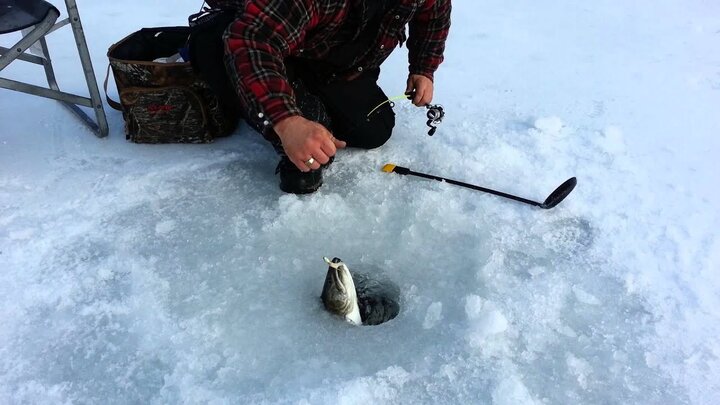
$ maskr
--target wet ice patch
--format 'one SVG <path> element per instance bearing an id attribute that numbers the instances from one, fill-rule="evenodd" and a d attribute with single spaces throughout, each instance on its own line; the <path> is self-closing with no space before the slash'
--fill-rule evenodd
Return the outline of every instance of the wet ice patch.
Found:
<path id="1" fill-rule="evenodd" d="M 23 229 L 10 231 L 8 236 L 10 240 L 17 241 L 27 240 L 32 238 L 36 234 L 36 230 L 32 228 L 27 228 Z"/>
<path id="2" fill-rule="evenodd" d="M 13 402 L 20 403 L 34 403 L 57 404 L 72 404 L 72 401 L 66 399 L 71 388 L 69 383 L 63 383 L 50 385 L 46 385 L 38 381 L 32 380 L 20 385 L 13 397 Z"/>

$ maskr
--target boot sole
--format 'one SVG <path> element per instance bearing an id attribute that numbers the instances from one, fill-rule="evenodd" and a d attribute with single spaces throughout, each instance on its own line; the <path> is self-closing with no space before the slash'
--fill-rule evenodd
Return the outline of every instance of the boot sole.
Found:
<path id="1" fill-rule="evenodd" d="M 321 184 L 316 187 L 311 189 L 295 190 L 289 188 L 283 184 L 281 182 L 280 187 L 280 188 L 283 192 L 291 194 L 301 195 L 310 194 L 315 192 L 323 185 Z"/>

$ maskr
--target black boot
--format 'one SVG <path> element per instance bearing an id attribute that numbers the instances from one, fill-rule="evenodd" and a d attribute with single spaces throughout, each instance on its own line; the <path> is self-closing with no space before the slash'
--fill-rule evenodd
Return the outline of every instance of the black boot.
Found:
<path id="1" fill-rule="evenodd" d="M 322 176 L 322 169 L 328 165 L 324 165 L 320 169 L 304 172 L 300 171 L 286 156 L 282 156 L 275 172 L 280 174 L 280 189 L 286 193 L 301 194 L 307 194 L 315 192 L 323 183 Z"/>

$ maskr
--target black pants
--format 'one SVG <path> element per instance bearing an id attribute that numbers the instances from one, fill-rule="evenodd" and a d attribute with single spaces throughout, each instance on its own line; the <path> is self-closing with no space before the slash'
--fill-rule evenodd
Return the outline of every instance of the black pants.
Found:
<path id="1" fill-rule="evenodd" d="M 219 106 L 226 120 L 233 122 L 233 129 L 242 115 L 238 96 L 227 73 L 223 60 L 224 54 L 224 44 L 222 40 L 223 33 L 228 25 L 234 20 L 234 12 L 225 11 L 214 14 L 212 19 L 191 28 L 191 32 L 188 42 L 191 63 L 194 70 L 212 89 L 218 100 Z"/>
<path id="2" fill-rule="evenodd" d="M 310 86 L 309 92 L 315 94 L 321 101 L 331 119 L 331 123 L 329 128 L 335 137 L 346 142 L 348 146 L 369 149 L 376 148 L 385 144 L 390 137 L 395 124 L 395 115 L 390 103 L 384 103 L 389 99 L 377 83 L 380 69 L 373 69 L 350 81 L 335 81 L 330 83 Z"/>
<path id="3" fill-rule="evenodd" d="M 370 149 L 382 146 L 390 137 L 395 124 L 395 115 L 389 102 L 375 109 L 379 105 L 387 101 L 387 97 L 377 83 L 380 70 L 376 69 L 368 71 L 351 81 L 334 81 L 330 82 L 318 80 L 310 66 L 287 59 L 286 68 L 290 82 L 295 94 L 296 102 L 304 117 L 313 121 L 320 123 L 330 130 L 336 138 L 347 142 L 348 147 Z M 280 151 L 281 147 L 279 139 L 272 129 L 250 119 L 245 119 Z M 248 112 L 247 117 L 256 117 L 258 113 Z"/>
<path id="4" fill-rule="evenodd" d="M 395 115 L 389 102 L 372 111 L 388 99 L 377 83 L 380 69 L 369 70 L 351 81 L 329 81 L 318 77 L 327 77 L 328 73 L 327 65 L 312 61 L 290 58 L 285 61 L 287 74 L 294 91 L 297 105 L 305 118 L 320 123 L 330 130 L 335 137 L 346 142 L 351 147 L 370 149 L 381 146 L 390 138 L 395 122 Z M 257 118 L 260 111 L 243 111 L 238 108 L 240 103 L 223 61 L 224 53 L 222 34 L 234 17 L 234 13 L 224 12 L 216 15 L 214 19 L 193 29 L 193 33 L 190 38 L 190 54 L 194 69 L 207 81 L 217 95 L 224 114 L 235 117 L 240 116 L 272 143 L 278 151 L 283 152 L 279 139 L 271 127 L 265 125 L 262 119 Z M 318 71 L 318 66 L 323 69 L 322 76 Z"/>

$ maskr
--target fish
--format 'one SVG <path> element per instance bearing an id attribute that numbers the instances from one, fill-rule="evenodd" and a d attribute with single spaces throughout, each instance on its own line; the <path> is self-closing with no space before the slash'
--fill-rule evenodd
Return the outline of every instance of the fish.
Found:
<path id="1" fill-rule="evenodd" d="M 356 289 L 352 276 L 348 268 L 342 260 L 336 257 L 331 260 L 324 256 L 325 262 L 329 265 L 321 297 L 324 305 L 327 310 L 332 313 L 341 316 L 348 322 L 354 325 L 361 325 L 362 322 Z"/>
<path id="2" fill-rule="evenodd" d="M 337 257 L 331 260 L 324 256 L 325 262 L 329 265 L 321 297 L 325 308 L 330 312 L 343 318 L 349 323 L 355 325 L 377 325 L 395 318 L 399 313 L 400 307 L 399 302 L 400 288 L 389 280 L 371 276 L 367 274 L 359 273 L 353 274 L 345 263 Z"/>

